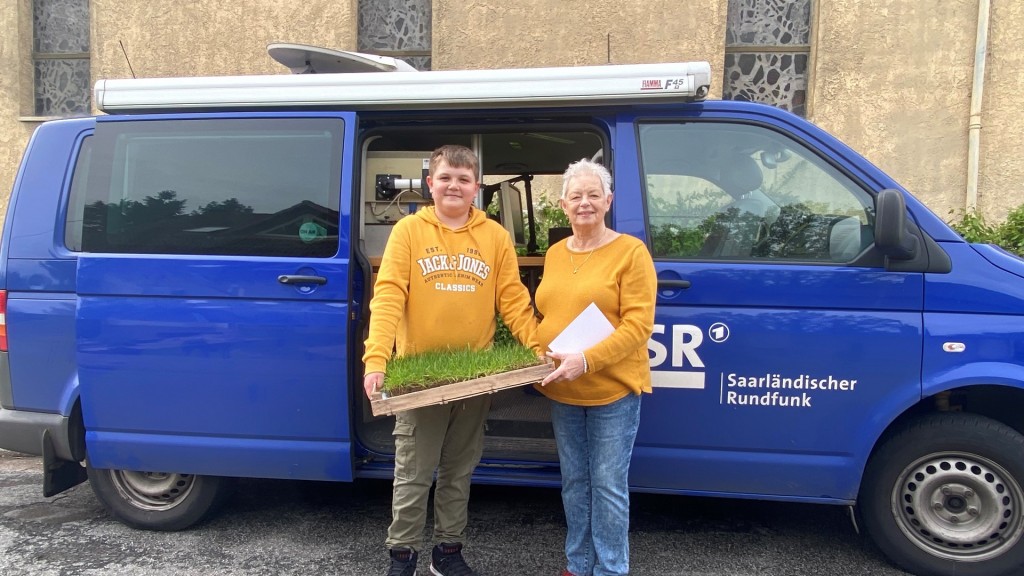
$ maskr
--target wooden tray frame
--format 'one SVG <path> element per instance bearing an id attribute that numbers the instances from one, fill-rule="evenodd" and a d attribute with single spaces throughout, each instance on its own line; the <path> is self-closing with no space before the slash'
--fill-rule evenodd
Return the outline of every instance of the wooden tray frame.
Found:
<path id="1" fill-rule="evenodd" d="M 425 406 L 455 401 L 541 381 L 554 370 L 554 363 L 547 363 L 488 376 L 444 385 L 390 397 L 377 394 L 370 399 L 371 411 L 374 416 L 392 415 L 397 412 Z"/>

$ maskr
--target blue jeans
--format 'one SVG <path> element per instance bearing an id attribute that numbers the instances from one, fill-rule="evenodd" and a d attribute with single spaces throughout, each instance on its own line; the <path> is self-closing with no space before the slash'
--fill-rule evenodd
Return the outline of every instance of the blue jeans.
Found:
<path id="1" fill-rule="evenodd" d="M 552 421 L 559 454 L 562 480 L 562 498 L 568 528 L 565 549 L 569 571 L 576 576 L 604 576 L 629 574 L 629 546 L 628 542 L 629 508 L 628 473 L 630 459 L 639 423 L 641 396 L 632 394 L 605 406 L 581 407 L 552 401 Z"/>

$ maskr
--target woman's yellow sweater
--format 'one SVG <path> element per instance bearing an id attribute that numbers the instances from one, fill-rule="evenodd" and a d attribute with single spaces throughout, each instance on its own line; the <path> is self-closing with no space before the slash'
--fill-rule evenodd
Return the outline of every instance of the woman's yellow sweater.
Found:
<path id="1" fill-rule="evenodd" d="M 507 231 L 478 209 L 472 209 L 467 224 L 457 229 L 450 229 L 439 221 L 433 207 L 428 207 L 398 221 L 391 232 L 383 255 L 370 305 L 370 325 L 363 358 L 365 373 L 384 372 L 393 351 L 399 356 L 447 348 L 483 349 L 491 345 L 496 327 L 495 313 L 499 311 L 516 339 L 539 351 L 535 338 L 536 323 L 528 292 L 521 280 L 514 247 Z"/>
<path id="2" fill-rule="evenodd" d="M 652 392 L 647 343 L 653 330 L 657 282 L 653 261 L 646 246 L 636 238 L 628 235 L 621 236 L 592 252 L 574 252 L 570 255 L 566 239 L 550 247 L 546 254 L 543 276 L 536 294 L 536 303 L 542 318 L 536 337 L 544 351 L 550 342 L 593 301 L 615 329 L 612 335 L 584 352 L 588 371 L 575 381 L 554 383 L 535 387 L 550 398 L 563 403 L 582 406 L 597 406 L 611 403 L 631 393 Z"/>

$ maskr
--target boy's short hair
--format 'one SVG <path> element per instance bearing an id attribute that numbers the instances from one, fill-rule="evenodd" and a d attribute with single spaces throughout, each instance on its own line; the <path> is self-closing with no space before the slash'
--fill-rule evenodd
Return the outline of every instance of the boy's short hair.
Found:
<path id="1" fill-rule="evenodd" d="M 429 161 L 429 175 L 433 176 L 439 164 L 443 159 L 450 167 L 457 168 L 467 168 L 471 170 L 475 178 L 479 180 L 479 162 L 475 153 L 470 149 L 461 145 L 454 145 L 450 144 L 441 146 L 434 150 Z"/>

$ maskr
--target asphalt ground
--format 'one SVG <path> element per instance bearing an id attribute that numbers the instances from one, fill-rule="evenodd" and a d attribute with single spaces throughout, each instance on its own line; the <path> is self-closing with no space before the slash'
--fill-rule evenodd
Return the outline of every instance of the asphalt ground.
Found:
<path id="1" fill-rule="evenodd" d="M 185 532 L 169 533 L 139 531 L 124 526 L 107 515 L 86 483 L 50 499 L 41 496 L 41 459 L 0 450 L 0 576 L 149 575 L 384 575 L 387 566 L 383 543 L 390 516 L 390 482 L 373 480 L 346 484 L 269 480 L 241 480 L 224 508 L 210 520 Z M 895 576 L 907 574 L 891 566 L 865 537 L 856 534 L 844 508 L 839 507 L 642 494 L 635 494 L 631 506 L 631 574 L 638 576 L 843 576 L 848 575 Z M 471 499 L 466 560 L 483 576 L 556 576 L 564 566 L 562 549 L 565 527 L 558 490 L 475 485 Z M 420 557 L 419 576 L 429 575 L 427 559 Z"/>

